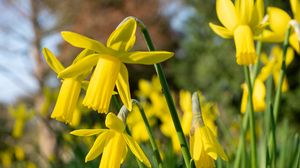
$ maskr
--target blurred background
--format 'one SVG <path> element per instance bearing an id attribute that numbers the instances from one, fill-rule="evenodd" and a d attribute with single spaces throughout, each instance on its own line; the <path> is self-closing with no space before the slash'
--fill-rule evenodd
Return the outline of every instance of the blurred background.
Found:
<path id="1" fill-rule="evenodd" d="M 240 110 L 240 103 L 242 95 L 241 85 L 244 81 L 242 68 L 235 63 L 235 48 L 232 40 L 225 40 L 214 34 L 207 24 L 210 22 L 219 23 L 216 17 L 215 6 L 215 1 L 193 0 L 55 0 L 0 0 L 0 125 L 0 163 L 2 167 L 97 167 L 99 161 L 84 164 L 84 158 L 89 146 L 77 145 L 81 139 L 74 139 L 67 134 L 75 127 L 65 125 L 49 118 L 59 90 L 60 82 L 46 64 L 41 53 L 43 47 L 49 48 L 65 66 L 69 65 L 80 50 L 76 49 L 63 41 L 59 33 L 64 30 L 73 31 L 98 40 L 104 43 L 116 26 L 127 16 L 136 16 L 146 24 L 157 50 L 166 50 L 175 52 L 175 57 L 163 64 L 171 89 L 177 92 L 181 89 L 192 91 L 201 90 L 208 99 L 218 103 L 220 118 L 233 136 L 237 133 L 228 127 L 235 124 L 239 127 L 241 115 Z M 294 60 L 287 70 L 287 75 L 290 87 L 288 92 L 283 95 L 281 112 L 279 118 L 280 123 L 288 123 L 289 129 L 300 133 L 300 103 L 300 63 L 299 56 L 295 56 Z M 151 80 L 155 72 L 153 66 L 128 65 L 132 95 L 138 90 L 138 81 L 142 79 Z M 285 0 L 267 0 L 265 6 L 274 6 L 282 8 L 291 14 L 289 2 Z M 96 122 L 97 114 L 88 113 L 83 119 L 81 128 L 88 128 Z M 133 50 L 148 50 L 139 31 L 136 44 Z M 271 45 L 263 44 L 264 51 L 268 53 Z M 93 121 L 88 120 L 92 115 Z M 90 140 L 86 139 L 88 145 Z"/>

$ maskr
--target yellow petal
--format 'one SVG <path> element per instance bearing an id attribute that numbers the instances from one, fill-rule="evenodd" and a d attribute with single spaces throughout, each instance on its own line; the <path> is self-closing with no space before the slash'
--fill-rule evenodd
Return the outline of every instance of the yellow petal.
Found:
<path id="1" fill-rule="evenodd" d="M 254 8 L 254 4 L 253 0 L 236 0 L 235 3 L 236 8 L 238 13 L 240 17 L 240 22 L 241 24 L 245 24 L 245 25 L 249 24 L 251 20 L 252 14 Z"/>
<path id="2" fill-rule="evenodd" d="M 268 11 L 269 20 L 269 24 L 272 31 L 273 31 L 277 34 L 281 36 L 284 36 L 286 31 L 287 31 L 289 22 L 291 19 L 289 15 L 283 10 L 275 7 L 268 7 L 267 11 Z"/>
<path id="3" fill-rule="evenodd" d="M 86 154 L 85 162 L 87 162 L 94 159 L 102 153 L 104 148 L 109 142 L 113 136 L 115 134 L 111 131 L 106 131 L 104 132 L 97 137 L 93 145 L 87 155 Z"/>
<path id="4" fill-rule="evenodd" d="M 262 0 L 256 0 L 254 8 L 252 14 L 251 23 L 251 27 L 254 28 L 260 24 L 261 24 L 262 20 L 263 22 L 264 14 L 264 1 Z"/>
<path id="5" fill-rule="evenodd" d="M 232 31 L 233 31 L 239 22 L 238 19 L 237 15 L 236 10 L 231 0 L 217 0 L 216 3 L 216 7 L 217 15 L 221 23 L 228 29 Z"/>
<path id="6" fill-rule="evenodd" d="M 108 53 L 109 51 L 103 44 L 95 40 L 89 38 L 85 36 L 72 32 L 66 31 L 62 31 L 61 34 L 64 40 L 75 47 L 87 49 L 95 51 L 102 54 L 104 53 Z"/>
<path id="7" fill-rule="evenodd" d="M 255 39 L 263 41 L 264 42 L 282 42 L 284 39 L 284 34 L 279 34 L 275 32 L 268 30 L 266 30 L 266 29 L 262 31 L 260 35 L 261 36 L 259 36 Z"/>
<path id="8" fill-rule="evenodd" d="M 99 112 L 100 113 L 107 113 L 109 108 L 110 102 L 114 87 L 115 87 L 117 78 L 119 73 L 121 64 L 120 60 L 115 57 L 107 55 L 108 56 L 104 55 L 99 58 L 95 69 L 90 80 L 90 81 L 85 97 L 83 101 L 83 105 L 93 109 Z"/>
<path id="9" fill-rule="evenodd" d="M 56 120 L 68 123 L 72 122 L 73 114 L 77 105 L 78 99 L 80 94 L 81 86 L 81 82 L 77 80 L 72 78 L 68 78 L 63 81 L 54 109 L 51 115 L 51 118 L 55 118 Z"/>
<path id="10" fill-rule="evenodd" d="M 234 32 L 234 40 L 236 48 L 236 60 L 237 64 L 242 65 L 247 65 L 254 64 L 256 59 L 256 54 L 254 45 L 253 34 L 249 26 L 243 25 L 239 26 L 238 26 Z"/>
<path id="11" fill-rule="evenodd" d="M 62 71 L 58 74 L 58 77 L 61 78 L 70 78 L 78 76 L 85 72 L 89 69 L 96 65 L 98 60 L 101 55 L 97 54 L 93 54 L 88 56 L 87 56 L 80 60 L 74 64 L 73 64 Z"/>
<path id="12" fill-rule="evenodd" d="M 205 127 L 200 127 L 200 130 L 201 136 L 203 139 L 203 144 L 204 148 L 208 155 L 212 157 L 215 161 L 216 160 L 218 155 L 219 156 L 224 160 L 227 161 L 228 159 L 228 158 L 224 151 L 222 147 L 218 142 L 216 137 L 214 136 L 212 132 L 208 127 L 204 126 Z"/>
<path id="13" fill-rule="evenodd" d="M 223 38 L 228 38 L 226 39 L 231 38 L 232 38 L 233 34 L 232 32 L 225 28 L 221 26 L 216 25 L 212 23 L 209 23 L 210 28 L 215 32 L 215 33 Z"/>
<path id="14" fill-rule="evenodd" d="M 135 42 L 136 38 L 135 34 L 137 25 L 136 20 L 132 17 L 128 17 L 122 22 L 110 36 L 107 42 L 107 47 L 111 48 L 118 51 L 126 51 L 130 50 L 133 46 Z"/>
<path id="15" fill-rule="evenodd" d="M 270 75 L 272 72 L 274 68 L 274 63 L 272 62 L 274 61 L 270 62 L 263 67 L 260 72 L 257 78 L 261 80 L 261 81 L 265 81 Z"/>
<path id="16" fill-rule="evenodd" d="M 146 52 L 127 52 L 118 57 L 122 62 L 132 64 L 141 64 L 150 65 L 162 62 L 170 58 L 175 54 L 171 52 L 161 51 L 148 51 L 150 52 L 144 51 Z"/>
<path id="17" fill-rule="evenodd" d="M 123 132 L 125 128 L 125 126 L 122 120 L 115 115 L 114 113 L 110 112 L 106 117 L 105 124 L 107 128 L 112 129 L 119 132 Z"/>
<path id="18" fill-rule="evenodd" d="M 291 46 L 295 49 L 298 54 L 300 54 L 300 39 L 298 39 L 298 37 L 296 33 L 292 33 L 289 39 L 289 42 Z"/>
<path id="19" fill-rule="evenodd" d="M 189 135 L 190 131 L 190 129 L 192 122 L 192 106 L 191 93 L 188 91 L 184 90 L 180 90 L 179 95 L 179 100 L 180 106 L 183 112 L 182 121 L 182 128 L 185 135 Z"/>
<path id="20" fill-rule="evenodd" d="M 104 147 L 103 154 L 100 163 L 100 168 L 120 168 L 120 167 L 122 160 L 124 151 L 125 153 L 126 148 L 126 144 L 121 134 L 117 133 L 115 133 L 113 137 L 109 140 L 108 144 Z"/>
<path id="21" fill-rule="evenodd" d="M 248 97 L 248 89 L 246 84 L 244 82 L 241 87 L 242 87 L 243 93 L 241 103 L 241 109 L 240 109 L 243 114 L 244 112 L 245 114 L 247 105 Z"/>
<path id="22" fill-rule="evenodd" d="M 300 24 L 300 4 L 299 0 L 290 0 L 291 7 L 293 12 L 294 17 Z"/>
<path id="23" fill-rule="evenodd" d="M 193 142 L 192 151 L 193 159 L 198 160 L 200 159 L 201 153 L 206 152 L 204 151 L 203 140 L 202 142 L 203 137 L 201 137 L 200 130 L 199 128 L 196 128 L 194 134 L 194 138 Z"/>
<path id="24" fill-rule="evenodd" d="M 265 110 L 266 106 L 265 100 L 266 92 L 266 88 L 264 84 L 261 80 L 257 79 L 256 79 L 254 84 L 253 93 L 253 97 L 254 111 L 261 112 Z"/>
<path id="25" fill-rule="evenodd" d="M 95 53 L 94 51 L 87 49 L 85 49 L 79 53 L 74 60 L 73 63 L 75 63 L 82 59 L 83 58 L 89 55 L 91 55 Z"/>
<path id="26" fill-rule="evenodd" d="M 286 57 L 286 64 L 287 66 L 291 64 L 291 63 L 294 59 L 294 52 L 292 48 L 290 46 L 287 50 Z"/>
<path id="27" fill-rule="evenodd" d="M 122 134 L 123 137 L 126 143 L 131 151 L 136 157 L 137 158 L 148 167 L 151 167 L 151 165 L 148 159 L 136 141 L 131 137 L 125 134 Z"/>
<path id="28" fill-rule="evenodd" d="M 105 131 L 107 131 L 107 129 L 78 129 L 80 130 L 75 130 L 71 132 L 70 133 L 70 134 L 78 136 L 90 136 L 100 134 Z"/>
<path id="29" fill-rule="evenodd" d="M 128 75 L 128 72 L 126 67 L 122 62 L 120 69 L 120 74 L 119 72 L 118 78 L 116 82 L 116 86 L 121 99 L 123 103 L 130 112 L 132 109 L 132 105 L 130 91 Z"/>
<path id="30" fill-rule="evenodd" d="M 45 59 L 50 68 L 56 72 L 57 74 L 63 70 L 64 70 L 64 67 L 52 52 L 46 48 L 43 48 L 43 52 L 42 50 Z"/>

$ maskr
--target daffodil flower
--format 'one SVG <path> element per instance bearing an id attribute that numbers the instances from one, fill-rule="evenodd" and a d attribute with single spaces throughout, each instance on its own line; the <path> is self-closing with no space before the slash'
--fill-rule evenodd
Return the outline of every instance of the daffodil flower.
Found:
<path id="1" fill-rule="evenodd" d="M 207 128 L 206 122 L 203 117 L 203 115 L 199 97 L 201 96 L 199 92 L 194 92 L 192 98 L 192 107 L 193 116 L 191 128 L 190 133 L 190 147 L 191 155 L 194 161 L 197 168 L 210 168 L 215 167 L 214 163 L 214 159 L 215 161 L 219 155 L 223 160 L 228 161 L 227 155 L 225 153 L 222 147 L 218 142 L 216 136 L 208 126 Z"/>
<path id="2" fill-rule="evenodd" d="M 79 136 L 90 136 L 99 134 L 93 145 L 87 155 L 85 159 L 86 162 L 94 159 L 102 154 L 101 161 L 99 167 L 102 168 L 119 168 L 122 163 L 126 157 L 128 149 L 129 148 L 134 155 L 143 163 L 148 167 L 152 167 L 149 161 L 136 141 L 131 137 L 124 132 L 125 128 L 125 124 L 116 115 L 112 113 L 108 113 L 106 117 L 105 124 L 108 129 L 84 129 L 72 131 L 71 134 Z"/>
<path id="3" fill-rule="evenodd" d="M 84 48 L 97 52 L 80 60 L 76 63 L 59 73 L 59 77 L 68 78 L 82 73 L 86 69 L 96 66 L 89 83 L 86 95 L 82 103 L 89 108 L 96 110 L 101 113 L 107 113 L 109 107 L 110 101 L 114 87 L 116 86 L 121 99 L 124 105 L 131 111 L 132 108 L 130 90 L 129 91 L 128 72 L 124 63 L 135 64 L 145 64 L 147 65 L 161 62 L 173 56 L 173 53 L 164 51 L 140 52 L 128 52 L 132 48 L 135 42 L 136 38 L 135 34 L 137 25 L 135 18 L 130 17 L 121 23 L 111 35 L 107 41 L 106 47 L 100 42 L 72 32 L 62 32 L 63 39 L 75 47 Z"/>
<path id="4" fill-rule="evenodd" d="M 17 108 L 9 107 L 8 110 L 10 113 L 15 119 L 14 128 L 13 126 L 12 136 L 16 138 L 20 138 L 23 134 L 24 125 L 26 121 L 32 117 L 34 115 L 32 110 L 31 112 L 26 109 L 26 106 L 23 102 L 16 107 Z"/>
<path id="5" fill-rule="evenodd" d="M 63 79 L 59 94 L 53 111 L 51 115 L 51 118 L 55 118 L 56 120 L 64 122 L 72 125 L 73 123 L 73 115 L 75 110 L 77 106 L 77 102 L 80 94 L 81 88 L 81 80 L 84 79 L 84 75 L 80 76 L 78 75 L 71 78 L 65 78 Z M 65 69 L 63 65 L 59 62 L 55 55 L 49 50 L 46 48 L 43 49 L 43 54 L 45 58 L 46 61 L 52 70 L 56 72 L 57 74 Z M 91 53 L 91 51 L 87 50 L 83 50 L 76 58 L 74 61 L 75 62 L 79 60 L 85 56 Z M 86 70 L 85 73 L 87 72 Z"/>
<path id="6" fill-rule="evenodd" d="M 279 8 L 273 7 L 268 7 L 267 12 L 269 27 L 269 29 L 267 29 L 263 30 L 262 35 L 260 38 L 262 41 L 269 42 L 280 42 L 284 41 L 285 35 L 285 34 L 292 19 L 285 11 Z M 292 47 L 298 52 L 296 53 L 300 53 L 300 42 L 299 36 L 300 36 L 299 32 L 300 30 L 295 30 L 294 32 L 293 30 L 289 38 L 289 42 Z M 298 22 L 298 26 L 300 22 L 300 5 L 299 0 L 290 0 L 292 9 L 294 16 L 294 21 Z M 298 36 L 296 32 L 297 32 L 298 31 Z"/>
<path id="7" fill-rule="evenodd" d="M 272 49 L 270 57 L 268 59 L 266 55 L 262 55 L 262 61 L 264 65 L 259 74 L 258 77 L 261 81 L 265 81 L 269 76 L 269 75 L 273 75 L 274 82 L 276 87 L 277 87 L 280 75 L 282 60 L 282 49 L 278 46 L 274 46 Z M 287 50 L 286 59 L 286 66 L 289 66 L 293 60 L 294 58 L 294 53 L 292 48 L 288 48 Z M 289 88 L 287 79 L 288 78 L 284 77 L 282 88 L 282 92 L 286 92 L 288 89 Z"/>
<path id="8" fill-rule="evenodd" d="M 222 147 L 218 142 L 216 137 L 213 133 L 208 127 L 204 126 L 200 126 L 196 128 L 195 128 L 193 133 L 190 134 L 190 139 L 191 153 L 192 157 L 194 160 L 197 168 L 210 168 L 215 167 L 214 164 L 214 160 L 216 160 L 219 155 L 223 160 L 228 161 L 227 155 L 225 153 Z"/>
<path id="9" fill-rule="evenodd" d="M 266 97 L 266 88 L 263 82 L 263 81 L 258 78 L 258 79 L 255 80 L 253 90 L 253 95 L 252 97 L 254 109 L 255 112 L 262 112 L 265 110 L 266 106 L 265 95 Z M 246 111 L 248 96 L 248 88 L 246 84 L 244 82 L 242 85 L 243 92 L 241 104 L 241 112 L 243 113 L 247 112 Z"/>
<path id="10" fill-rule="evenodd" d="M 236 60 L 237 64 L 242 65 L 247 65 L 255 63 L 256 57 L 255 49 L 254 44 L 254 36 L 260 32 L 264 26 L 261 22 L 263 19 L 264 11 L 264 7 L 263 0 L 256 0 L 255 5 L 253 0 L 236 0 L 234 5 L 231 0 L 216 0 L 216 9 L 217 15 L 220 21 L 224 26 L 224 27 L 213 24 L 214 23 L 209 23 L 209 25 L 214 32 L 220 36 L 224 38 L 234 38 L 236 49 Z"/>

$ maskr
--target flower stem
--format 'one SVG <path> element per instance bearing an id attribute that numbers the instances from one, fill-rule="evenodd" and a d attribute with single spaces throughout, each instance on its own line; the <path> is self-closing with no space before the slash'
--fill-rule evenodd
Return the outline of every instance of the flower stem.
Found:
<path id="1" fill-rule="evenodd" d="M 183 157 L 187 168 L 195 167 L 195 165 L 191 158 L 191 155 L 189 151 L 188 145 L 183 132 L 178 115 L 174 102 L 171 95 L 167 81 L 161 65 L 159 64 L 155 64 L 154 66 L 162 87 L 164 95 L 168 105 L 173 122 L 174 126 L 176 130 L 177 134 L 180 144 Z M 137 20 L 141 29 L 141 31 L 143 34 L 149 50 L 154 51 L 155 49 L 148 31 L 144 24 L 139 20 Z"/>
<path id="2" fill-rule="evenodd" d="M 288 30 L 287 30 L 285 35 L 285 39 L 283 43 L 282 61 L 282 67 L 281 65 L 280 75 L 277 88 L 276 91 L 274 103 L 274 111 L 273 111 L 275 123 L 276 124 L 278 116 L 278 114 L 280 106 L 281 93 L 283 81 L 286 73 L 286 55 L 289 44 L 289 38 L 291 31 L 291 27 L 289 26 Z"/>
<path id="3" fill-rule="evenodd" d="M 241 157 L 246 155 L 245 142 L 245 138 L 248 127 L 249 116 L 250 106 L 248 102 L 247 104 L 246 112 L 245 114 L 242 121 L 242 129 L 241 134 L 239 139 L 239 143 L 237 151 L 236 158 L 234 164 L 234 168 L 238 168 L 240 167 Z M 258 56 L 257 61 L 254 68 L 253 74 L 251 80 L 252 88 L 256 77 L 258 74 L 258 70 L 260 65 L 260 61 L 262 46 L 262 42 L 260 41 L 258 41 L 256 45 L 256 55 Z"/>
<path id="4" fill-rule="evenodd" d="M 251 166 L 252 168 L 256 168 L 257 164 L 257 160 L 256 155 L 257 157 L 256 146 L 256 141 L 255 128 L 255 124 L 253 102 L 252 95 L 253 97 L 253 92 L 250 75 L 250 68 L 245 66 L 244 65 L 244 70 L 246 81 L 248 88 L 249 93 L 248 96 L 248 103 L 250 107 L 250 110 L 246 112 L 250 113 L 249 114 L 250 129 L 251 137 Z"/>
<path id="5" fill-rule="evenodd" d="M 158 165 L 159 168 L 162 168 L 163 167 L 162 160 L 160 156 L 159 150 L 157 145 L 155 141 L 153 133 L 149 123 L 147 117 L 143 108 L 137 100 L 134 99 L 132 100 L 133 104 L 137 105 L 137 107 L 138 107 L 143 120 L 146 127 L 146 129 L 148 133 L 152 149 L 154 153 L 154 156 L 153 157 L 156 163 L 154 164 Z"/>

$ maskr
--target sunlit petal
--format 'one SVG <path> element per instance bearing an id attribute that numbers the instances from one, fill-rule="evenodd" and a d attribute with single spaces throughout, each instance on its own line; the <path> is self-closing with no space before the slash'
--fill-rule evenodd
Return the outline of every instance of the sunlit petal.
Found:
<path id="1" fill-rule="evenodd" d="M 46 48 L 43 48 L 43 52 L 42 50 L 45 59 L 50 68 L 56 72 L 57 74 L 63 70 L 64 70 L 64 67 L 52 52 Z"/>
<path id="2" fill-rule="evenodd" d="M 136 38 L 135 34 L 137 25 L 136 21 L 133 17 L 129 17 L 123 21 L 110 36 L 107 42 L 107 47 L 111 48 L 118 51 L 126 51 L 130 50 L 133 46 L 135 42 Z"/>
<path id="3" fill-rule="evenodd" d="M 221 26 L 216 25 L 212 23 L 209 23 L 210 28 L 218 35 L 224 38 L 232 38 L 233 34 L 232 32 L 225 28 Z"/>
<path id="4" fill-rule="evenodd" d="M 221 23 L 228 29 L 232 31 L 234 30 L 238 23 L 239 23 L 238 18 L 235 7 L 234 6 L 231 0 L 217 0 L 216 5 L 216 7 L 217 15 Z"/>
<path id="5" fill-rule="evenodd" d="M 88 56 L 87 56 L 77 61 L 77 63 L 73 64 L 62 71 L 58 74 L 58 77 L 61 78 L 68 78 L 75 77 L 85 72 L 84 70 L 87 69 L 89 69 L 96 65 L 98 60 L 101 55 L 97 54 L 93 54 Z"/>
<path id="6" fill-rule="evenodd" d="M 115 115 L 115 114 L 110 112 L 106 117 L 105 124 L 107 128 L 112 129 L 119 132 L 123 132 L 125 128 L 125 126 L 122 120 Z"/>
<path id="7" fill-rule="evenodd" d="M 267 11 L 268 11 L 269 20 L 270 28 L 277 34 L 281 34 L 283 37 L 288 28 L 289 22 L 291 19 L 291 18 L 284 10 L 274 7 L 268 7 Z"/>
<path id="8" fill-rule="evenodd" d="M 129 81 L 128 76 L 128 72 L 126 66 L 122 63 L 120 68 L 120 72 L 118 76 L 118 78 L 116 82 L 116 86 L 121 99 L 123 103 L 130 112 L 132 109 L 132 105 L 130 91 Z"/>
<path id="9" fill-rule="evenodd" d="M 122 134 L 125 141 L 132 153 L 143 163 L 148 167 L 151 167 L 151 165 L 148 159 L 136 141 L 131 137 L 125 134 Z"/>
<path id="10" fill-rule="evenodd" d="M 144 51 L 146 52 L 128 52 L 123 54 L 119 57 L 118 57 L 122 62 L 132 64 L 141 64 L 150 65 L 162 62 L 170 58 L 175 54 L 171 52 L 161 51 L 154 51 L 148 52 Z"/>
<path id="11" fill-rule="evenodd" d="M 76 47 L 81 48 L 92 50 L 102 54 L 105 53 L 107 53 L 108 49 L 101 43 L 95 40 L 89 38 L 85 36 L 81 35 L 77 33 L 66 31 L 62 31 L 61 34 L 64 40 L 72 45 Z"/>
<path id="12" fill-rule="evenodd" d="M 105 131 L 107 131 L 107 129 L 78 129 L 80 130 L 75 130 L 71 132 L 70 133 L 70 134 L 78 136 L 90 136 L 100 134 Z"/>
<path id="13" fill-rule="evenodd" d="M 86 162 L 87 162 L 94 159 L 98 156 L 103 152 L 103 150 L 111 140 L 111 139 L 114 135 L 115 134 L 111 131 L 106 131 L 104 132 L 98 136 L 90 150 L 86 156 L 85 161 Z"/>

